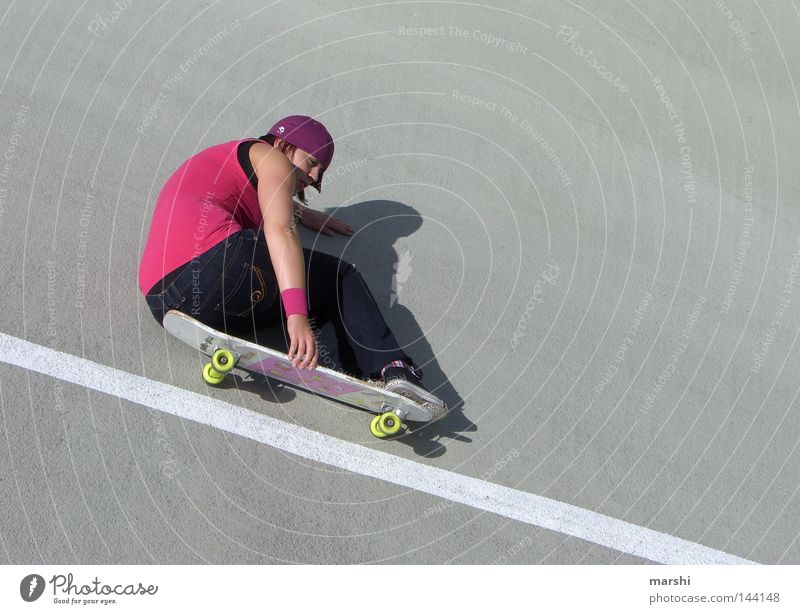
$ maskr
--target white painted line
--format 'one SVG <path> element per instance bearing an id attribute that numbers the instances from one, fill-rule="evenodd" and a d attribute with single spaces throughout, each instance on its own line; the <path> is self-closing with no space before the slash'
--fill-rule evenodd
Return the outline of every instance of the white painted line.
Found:
<path id="1" fill-rule="evenodd" d="M 86 387 L 170 414 L 248 438 L 301 457 L 399 485 L 532 525 L 554 531 L 658 563 L 679 565 L 694 564 L 755 564 L 749 560 L 568 504 L 430 466 L 340 440 L 227 403 L 0 333 L 0 358 L 3 362 Z"/>

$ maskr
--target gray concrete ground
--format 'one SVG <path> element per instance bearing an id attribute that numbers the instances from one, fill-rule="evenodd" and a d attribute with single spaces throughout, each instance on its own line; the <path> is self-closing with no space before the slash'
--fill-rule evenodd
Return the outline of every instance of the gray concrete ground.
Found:
<path id="1" fill-rule="evenodd" d="M 2 230 L 2 332 L 129 372 L 215 397 L 346 440 L 575 505 L 763 563 L 800 563 L 800 419 L 797 408 L 800 321 L 798 180 L 800 11 L 796 2 L 522 2 L 464 3 L 234 2 L 6 2 L 0 3 L 0 223 Z M 0 559 L 12 563 L 266 563 L 271 562 L 518 563 L 648 563 L 628 555 L 383 482 L 310 463 L 250 441 L 0 362 L 2 413 L 0 444 Z M 426 381 L 457 409 L 446 421 L 416 437 L 383 443 L 370 440 L 367 415 L 300 393 L 247 383 L 209 391 L 199 377 L 200 358 L 157 327 L 136 287 L 137 267 L 157 191 L 181 160 L 207 145 L 264 132 L 278 117 L 295 112 L 318 116 L 336 137 L 336 155 L 324 193 L 311 201 L 360 229 L 353 238 L 317 238 L 304 229 L 303 241 L 358 264 L 397 335 L 425 370 Z"/>

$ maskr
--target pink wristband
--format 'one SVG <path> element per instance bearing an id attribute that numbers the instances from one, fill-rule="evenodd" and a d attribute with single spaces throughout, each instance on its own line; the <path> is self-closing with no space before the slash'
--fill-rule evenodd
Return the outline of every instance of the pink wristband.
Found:
<path id="1" fill-rule="evenodd" d="M 308 312 L 306 298 L 306 290 L 303 288 L 291 288 L 283 291 L 281 295 L 285 312 L 287 317 L 296 314 L 300 314 L 308 316 Z"/>

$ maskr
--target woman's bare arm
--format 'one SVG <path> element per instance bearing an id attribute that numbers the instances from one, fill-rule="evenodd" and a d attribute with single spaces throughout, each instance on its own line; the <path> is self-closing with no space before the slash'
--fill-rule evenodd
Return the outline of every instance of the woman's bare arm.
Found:
<path id="1" fill-rule="evenodd" d="M 265 144 L 256 144 L 251 147 L 251 158 L 258 180 L 258 199 L 263 218 L 263 226 L 271 263 L 281 292 L 290 288 L 306 288 L 304 255 L 296 228 L 293 199 L 296 182 L 293 166 L 286 156 Z M 289 356 L 299 368 L 315 368 L 317 361 L 316 346 L 307 316 L 295 313 L 287 318 L 287 327 L 290 338 Z"/>

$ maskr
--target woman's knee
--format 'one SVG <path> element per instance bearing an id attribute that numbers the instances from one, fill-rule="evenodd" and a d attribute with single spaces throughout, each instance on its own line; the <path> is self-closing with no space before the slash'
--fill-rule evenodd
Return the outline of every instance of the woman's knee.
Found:
<path id="1" fill-rule="evenodd" d="M 327 279 L 341 278 L 348 275 L 354 274 L 359 274 L 355 265 L 347 261 L 332 255 L 321 252 L 309 250 L 304 250 L 309 276 L 319 277 Z"/>
<path id="2" fill-rule="evenodd" d="M 355 265 L 347 261 L 341 260 L 339 270 L 341 276 L 353 275 L 360 276 L 362 275 Z"/>

